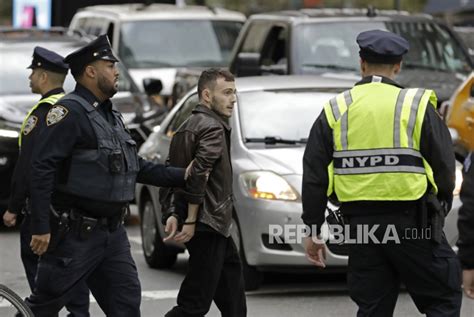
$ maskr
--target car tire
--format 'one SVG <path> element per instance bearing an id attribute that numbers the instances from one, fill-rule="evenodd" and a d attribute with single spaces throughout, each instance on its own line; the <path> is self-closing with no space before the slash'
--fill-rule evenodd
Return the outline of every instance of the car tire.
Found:
<path id="1" fill-rule="evenodd" d="M 242 264 L 243 275 L 245 284 L 245 290 L 248 291 L 259 289 L 263 281 L 263 272 L 259 271 L 256 267 L 248 264 L 246 258 L 245 253 L 243 249 L 242 238 L 240 228 L 238 223 L 237 218 L 234 213 L 232 220 L 232 225 L 231 234 L 240 256 Z"/>
<path id="2" fill-rule="evenodd" d="M 153 202 L 149 196 L 146 196 L 143 202 L 141 213 L 141 220 L 140 224 L 141 228 L 142 246 L 145 259 L 149 267 L 159 269 L 164 269 L 172 267 L 176 263 L 177 257 L 177 251 L 173 248 L 166 245 L 163 241 L 159 229 Z"/>

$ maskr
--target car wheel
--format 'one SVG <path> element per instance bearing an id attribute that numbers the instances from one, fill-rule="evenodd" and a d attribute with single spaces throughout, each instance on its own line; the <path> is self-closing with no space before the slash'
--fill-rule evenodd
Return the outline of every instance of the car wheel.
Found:
<path id="1" fill-rule="evenodd" d="M 242 264 L 242 267 L 245 285 L 245 290 L 247 291 L 254 290 L 258 289 L 263 281 L 263 272 L 258 271 L 256 267 L 248 265 L 246 258 L 245 253 L 242 246 L 242 239 L 238 222 L 235 216 L 233 216 L 232 221 L 231 236 L 236 246 L 240 256 Z"/>
<path id="2" fill-rule="evenodd" d="M 143 209 L 141 213 L 141 226 L 142 246 L 146 263 L 152 268 L 163 269 L 172 267 L 175 263 L 177 259 L 177 252 L 163 242 L 159 229 L 152 200 L 148 197 L 146 197 L 143 204 Z"/>

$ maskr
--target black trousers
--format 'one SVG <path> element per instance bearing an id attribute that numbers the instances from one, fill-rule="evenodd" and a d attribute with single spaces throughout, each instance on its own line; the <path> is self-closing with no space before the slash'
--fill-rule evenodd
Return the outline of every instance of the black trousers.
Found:
<path id="1" fill-rule="evenodd" d="M 36 317 L 51 317 L 58 316 L 58 312 L 75 296 L 75 290 L 77 286 L 85 282 L 91 291 L 100 307 L 107 316 L 122 317 L 140 317 L 141 288 L 135 263 L 131 255 L 129 241 L 124 227 L 120 226 L 116 231 L 110 231 L 107 227 L 97 226 L 86 240 L 82 240 L 75 231 L 69 231 L 52 252 L 49 251 L 40 257 L 36 277 L 36 288 L 26 301 Z"/>
<path id="2" fill-rule="evenodd" d="M 391 241 L 387 244 L 351 244 L 349 251 L 349 263 L 348 282 L 351 299 L 359 306 L 357 317 L 373 316 L 377 317 L 392 316 L 399 292 L 400 284 L 403 283 L 419 311 L 430 317 L 451 317 L 460 316 L 462 296 L 461 287 L 461 267 L 456 255 L 448 244 L 444 235 L 442 244 L 437 244 L 423 237 L 421 230 L 417 229 L 417 219 L 416 210 L 381 215 L 363 216 L 350 216 L 351 235 L 355 237 L 356 225 L 380 225 L 375 234 L 378 241 L 382 242 L 388 226 L 395 228 L 400 242 Z"/>
<path id="3" fill-rule="evenodd" d="M 247 313 L 244 283 L 242 272 L 242 267 L 238 252 L 232 238 L 227 238 L 219 234 L 210 232 L 203 232 L 197 231 L 195 235 L 186 245 L 190 255 L 188 267 L 188 271 L 180 289 L 177 300 L 177 305 L 164 316 L 169 317 L 201 317 L 207 315 L 213 300 L 220 311 L 223 317 L 245 317 Z"/>
<path id="4" fill-rule="evenodd" d="M 39 257 L 32 252 L 30 245 L 31 240 L 30 219 L 29 215 L 25 215 L 22 223 L 20 229 L 21 259 L 24 267 L 28 283 L 32 292 L 35 290 L 35 279 L 38 265 Z M 69 312 L 68 317 L 89 317 L 89 290 L 86 283 L 84 282 L 77 286 L 71 299 L 65 306 Z"/>

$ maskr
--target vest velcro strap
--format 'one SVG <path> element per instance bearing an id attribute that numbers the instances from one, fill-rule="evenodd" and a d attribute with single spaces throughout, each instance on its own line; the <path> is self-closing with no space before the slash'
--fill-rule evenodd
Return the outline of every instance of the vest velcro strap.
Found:
<path id="1" fill-rule="evenodd" d="M 380 173 L 404 172 L 411 173 L 426 173 L 421 155 L 418 151 L 411 149 L 375 149 L 373 150 L 341 151 L 335 152 L 333 156 L 334 172 L 337 175 L 363 174 Z"/>

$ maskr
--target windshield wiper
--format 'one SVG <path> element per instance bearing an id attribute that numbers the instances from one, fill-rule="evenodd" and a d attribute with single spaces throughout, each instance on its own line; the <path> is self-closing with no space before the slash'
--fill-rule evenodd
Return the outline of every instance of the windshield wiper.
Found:
<path id="1" fill-rule="evenodd" d="M 306 138 L 303 138 L 299 140 L 284 139 L 280 137 L 266 136 L 268 137 L 262 138 L 245 138 L 245 142 L 248 143 L 259 143 L 272 144 L 270 145 L 277 144 L 288 144 L 292 145 L 297 144 L 306 144 L 307 140 Z"/>
<path id="2" fill-rule="evenodd" d="M 301 65 L 304 67 L 325 68 L 337 70 L 345 70 L 352 71 L 356 71 L 358 70 L 352 67 L 344 66 L 333 64 L 324 64 L 310 63 L 306 63 Z"/>
<path id="3" fill-rule="evenodd" d="M 444 70 L 440 68 L 435 66 L 422 64 L 412 63 L 408 63 L 404 62 L 402 65 L 402 68 L 415 69 L 421 69 L 439 71 L 444 71 Z"/>

